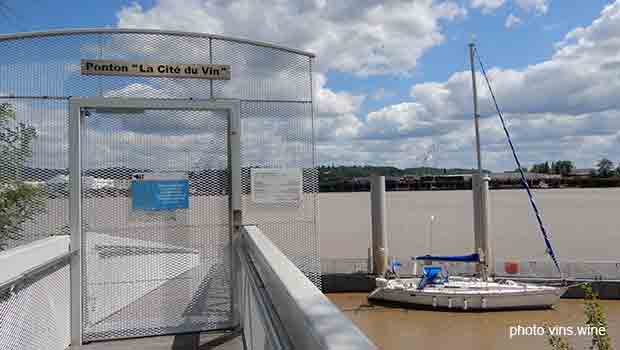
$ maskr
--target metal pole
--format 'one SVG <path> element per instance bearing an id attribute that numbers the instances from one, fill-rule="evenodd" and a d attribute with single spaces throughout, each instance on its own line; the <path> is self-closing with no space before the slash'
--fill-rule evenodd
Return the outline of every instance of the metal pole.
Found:
<path id="1" fill-rule="evenodd" d="M 494 264 L 491 256 L 489 230 L 489 182 L 490 178 L 486 176 L 482 177 L 478 174 L 473 174 L 472 179 L 472 187 L 474 210 L 474 233 L 475 249 L 476 253 L 480 254 L 481 262 L 477 267 L 477 272 L 486 280 L 489 274 L 493 272 Z"/>
<path id="2" fill-rule="evenodd" d="M 428 254 L 431 255 L 432 255 L 433 242 L 433 227 L 435 219 L 435 217 L 433 214 L 430 218 L 429 240 L 429 247 Z"/>
<path id="3" fill-rule="evenodd" d="M 78 346 L 82 344 L 82 266 L 81 262 L 82 236 L 82 221 L 81 174 L 81 109 L 78 103 L 70 101 L 69 112 L 69 133 L 70 202 L 70 228 L 71 234 L 70 249 L 76 253 L 71 255 L 70 270 L 70 327 L 71 345 Z"/>
<path id="4" fill-rule="evenodd" d="M 480 183 L 480 191 L 479 195 L 480 205 L 480 219 L 481 239 L 484 256 L 484 263 L 486 272 L 486 276 L 493 276 L 495 269 L 493 256 L 491 247 L 489 229 L 489 185 L 490 177 L 486 176 L 483 176 Z"/>
<path id="5" fill-rule="evenodd" d="M 478 104 L 477 97 L 476 77 L 474 61 L 474 54 L 475 46 L 474 42 L 469 44 L 470 54 L 470 60 L 472 80 L 473 97 L 474 115 L 475 129 L 476 145 L 477 165 L 479 174 L 482 176 L 482 170 L 480 148 L 479 122 Z"/>
<path id="6" fill-rule="evenodd" d="M 241 135 L 240 112 L 240 103 L 235 101 L 229 110 L 229 129 L 228 148 L 230 175 L 229 223 L 230 223 L 229 237 L 230 257 L 230 279 L 232 282 L 230 287 L 231 309 L 231 321 L 236 326 L 241 324 L 240 295 L 241 269 L 239 260 L 234 249 L 233 244 L 240 239 L 243 221 L 242 222 L 241 187 Z"/>
<path id="7" fill-rule="evenodd" d="M 488 231 L 489 227 L 488 218 L 488 184 L 489 178 L 484 176 L 481 161 L 481 149 L 480 142 L 479 121 L 480 117 L 478 109 L 478 104 L 475 67 L 474 61 L 475 49 L 475 45 L 473 42 L 469 44 L 473 99 L 474 113 L 474 119 L 476 143 L 476 152 L 478 173 L 472 176 L 472 187 L 474 210 L 474 236 L 476 252 L 481 255 L 481 262 L 477 267 L 477 272 L 481 274 L 484 280 L 488 279 L 489 268 L 494 264 L 490 260 L 489 242 Z"/>
<path id="8" fill-rule="evenodd" d="M 371 176 L 371 211 L 372 233 L 373 263 L 373 273 L 379 275 L 385 273 L 387 269 L 387 257 L 388 253 L 387 242 L 387 234 L 385 222 L 386 211 L 385 206 L 385 176 Z"/>

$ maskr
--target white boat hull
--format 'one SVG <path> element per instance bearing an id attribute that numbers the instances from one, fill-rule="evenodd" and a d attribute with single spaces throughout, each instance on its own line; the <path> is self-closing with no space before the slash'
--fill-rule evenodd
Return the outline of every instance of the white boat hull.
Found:
<path id="1" fill-rule="evenodd" d="M 368 296 L 369 300 L 394 302 L 414 306 L 441 309 L 449 309 L 471 311 L 508 309 L 530 309 L 549 308 L 558 302 L 562 294 L 566 291 L 566 287 L 554 287 L 510 282 L 506 283 L 486 282 L 476 279 L 462 279 L 449 282 L 443 285 L 433 286 L 428 286 L 422 289 L 417 289 L 418 278 L 391 280 L 377 279 L 377 288 Z"/>

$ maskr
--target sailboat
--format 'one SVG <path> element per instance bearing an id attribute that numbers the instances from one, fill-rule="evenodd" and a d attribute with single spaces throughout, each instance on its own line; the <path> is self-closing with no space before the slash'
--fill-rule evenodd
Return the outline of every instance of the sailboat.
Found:
<path id="1" fill-rule="evenodd" d="M 493 261 L 490 250 L 488 227 L 488 178 L 483 171 L 480 152 L 479 119 L 474 59 L 476 52 L 475 46 L 472 42 L 469 46 L 472 80 L 477 163 L 477 172 L 472 177 L 472 188 L 474 207 L 474 224 L 475 252 L 469 255 L 457 256 L 437 256 L 427 255 L 415 257 L 415 267 L 420 261 L 424 264 L 421 276 L 414 272 L 415 278 L 401 278 L 396 274 L 396 278 L 376 277 L 376 288 L 367 298 L 371 301 L 385 301 L 436 309 L 452 309 L 476 311 L 507 309 L 527 309 L 550 308 L 557 303 L 566 290 L 566 286 L 549 286 L 517 282 L 512 280 L 496 280 L 493 276 Z M 527 192 L 549 254 L 561 275 L 561 270 L 523 171 L 485 72 L 484 67 L 480 59 L 481 68 L 488 85 L 514 157 L 521 175 L 523 185 Z M 476 274 L 471 277 L 449 275 L 447 271 L 440 266 L 432 265 L 438 263 L 452 262 L 471 263 L 476 265 Z"/>

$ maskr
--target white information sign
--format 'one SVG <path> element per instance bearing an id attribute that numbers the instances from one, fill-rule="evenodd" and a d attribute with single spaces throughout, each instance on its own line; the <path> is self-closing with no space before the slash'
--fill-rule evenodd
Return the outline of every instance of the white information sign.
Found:
<path id="1" fill-rule="evenodd" d="M 302 201 L 302 173 L 301 169 L 297 168 L 279 169 L 281 168 L 253 168 L 251 171 L 251 193 L 253 202 L 259 204 L 288 205 L 294 205 L 299 206 Z"/>

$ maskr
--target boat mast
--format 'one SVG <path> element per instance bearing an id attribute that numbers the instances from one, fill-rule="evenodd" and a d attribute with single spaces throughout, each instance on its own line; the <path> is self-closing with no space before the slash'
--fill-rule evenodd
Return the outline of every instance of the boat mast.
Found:
<path id="1" fill-rule="evenodd" d="M 469 44 L 470 58 L 471 71 L 472 79 L 473 97 L 474 115 L 475 133 L 476 141 L 476 149 L 477 161 L 478 172 L 481 178 L 483 174 L 482 172 L 481 157 L 480 144 L 479 123 L 478 102 L 477 94 L 476 77 L 474 61 L 475 49 L 475 45 L 473 42 Z"/>
<path id="2" fill-rule="evenodd" d="M 478 109 L 478 101 L 476 81 L 476 76 L 474 60 L 475 50 L 475 45 L 473 42 L 469 44 L 473 97 L 475 134 L 476 140 L 477 173 L 472 175 L 472 188 L 474 207 L 474 237 L 476 252 L 480 255 L 480 260 L 477 265 L 477 271 L 486 282 L 489 276 L 489 269 L 493 264 L 490 254 L 488 212 L 488 178 L 484 177 L 481 161 L 481 149 L 480 142 L 479 121 L 480 117 Z"/>

